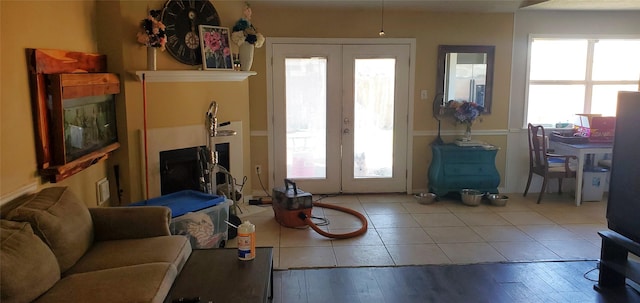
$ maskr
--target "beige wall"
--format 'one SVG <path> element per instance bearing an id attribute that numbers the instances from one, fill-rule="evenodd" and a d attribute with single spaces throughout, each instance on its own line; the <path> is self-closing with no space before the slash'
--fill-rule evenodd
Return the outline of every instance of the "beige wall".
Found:
<path id="1" fill-rule="evenodd" d="M 115 192 L 113 165 L 120 165 L 124 202 L 143 199 L 143 185 L 139 132 L 142 127 L 142 86 L 127 73 L 145 68 L 145 49 L 134 40 L 139 21 L 144 18 L 149 7 L 159 9 L 165 0 L 75 1 L 45 0 L 35 1 L 1 0 L 0 8 L 0 197 L 6 197 L 24 188 L 50 186 L 38 178 L 25 53 L 25 48 L 50 48 L 102 53 L 107 55 L 109 72 L 120 73 L 124 87 L 117 101 L 118 132 L 122 146 L 108 161 L 96 165 L 60 183 L 69 186 L 90 205 L 95 205 L 95 182 L 105 176 L 109 177 L 114 198 Z M 420 90 L 426 89 L 432 97 L 435 90 L 436 51 L 439 44 L 484 44 L 496 46 L 493 112 L 474 127 L 474 136 L 502 147 L 496 162 L 502 178 L 502 186 L 514 191 L 521 186 L 505 185 L 507 162 L 506 158 L 509 111 L 512 115 L 511 129 L 516 129 L 521 121 L 523 101 L 519 98 L 518 81 L 509 107 L 509 94 L 514 24 L 514 14 L 440 13 L 387 9 L 385 13 L 385 31 L 389 38 L 416 38 L 415 103 L 413 137 L 413 169 L 412 184 L 414 189 L 426 189 L 426 173 L 431 157 L 429 143 L 433 140 L 437 125 L 431 114 L 431 100 L 419 100 Z M 245 157 L 245 173 L 252 182 L 245 193 L 262 192 L 252 168 L 257 164 L 264 166 L 263 182 L 268 180 L 266 70 L 265 47 L 256 50 L 253 70 L 259 74 L 239 83 L 209 83 L 149 84 L 149 127 L 198 124 L 202 122 L 202 116 L 212 99 L 221 103 L 220 120 L 242 120 L 245 128 L 245 151 L 251 151 Z M 266 37 L 376 38 L 381 23 L 378 8 L 349 10 L 306 8 L 285 8 L 274 6 L 267 1 L 256 1 L 253 5 L 253 22 Z M 608 34 L 638 34 L 638 12 L 614 13 L 523 12 L 519 15 L 521 19 L 537 26 L 520 26 L 517 40 L 531 32 L 556 33 L 570 21 L 578 27 L 565 33 L 591 33 L 595 30 Z M 241 14 L 242 1 L 213 1 L 224 26 L 231 27 Z M 196 68 L 179 64 L 167 52 L 158 55 L 158 69 L 183 69 Z M 461 128 L 444 121 L 443 126 L 444 139 L 450 141 Z M 520 77 L 524 62 L 520 54 L 516 58 L 516 77 Z M 519 141 L 509 146 L 509 151 L 516 151 Z M 512 158 L 508 167 L 518 167 L 517 161 Z M 230 91 L 245 91 L 237 96 Z M 523 175 L 519 170 L 511 177 Z M 269 192 L 271 185 L 265 183 Z"/>
<path id="2" fill-rule="evenodd" d="M 94 24 L 95 12 L 95 1 L 0 1 L 0 36 L 1 42 L 0 49 L 1 95 L 0 104 L 0 196 L 7 196 L 23 188 L 33 186 L 38 187 L 51 185 L 42 182 L 38 176 L 27 69 L 25 52 L 25 48 L 46 48 L 93 52 L 97 52 L 97 37 Z M 58 184 L 68 186 L 88 205 L 96 205 L 95 182 L 105 176 L 107 165 L 103 162 L 92 167 Z"/>
<path id="3" fill-rule="evenodd" d="M 166 1 L 124 1 L 102 1 L 98 3 L 99 11 L 105 12 L 99 27 L 100 37 L 108 37 L 104 44 L 115 44 L 121 48 L 105 48 L 104 52 L 109 56 L 122 58 L 115 70 L 123 76 L 124 86 L 118 119 L 120 141 L 123 147 L 115 153 L 109 166 L 120 165 L 122 177 L 123 203 L 134 202 L 145 198 L 144 165 L 142 158 L 140 133 L 144 126 L 143 121 L 144 115 L 142 85 L 129 72 L 146 69 L 146 49 L 136 42 L 135 36 L 140 21 L 145 17 L 148 8 L 160 9 Z M 202 124 L 204 128 L 204 118 L 210 102 L 214 100 L 219 104 L 218 121 L 243 121 L 245 159 L 243 163 L 249 163 L 250 147 L 249 134 L 250 130 L 248 80 L 237 82 L 159 83 L 147 83 L 147 128 L 154 128 Z M 242 2 L 234 1 L 224 1 L 213 4 L 221 18 L 222 26 L 231 27 L 242 11 Z M 167 52 L 158 52 L 158 70 L 197 70 L 201 66 L 190 66 L 179 63 Z M 121 25 L 117 33 L 108 25 L 117 19 Z M 246 165 L 244 174 L 248 175 L 251 169 Z M 241 180 L 243 176 L 235 177 Z"/>
<path id="4" fill-rule="evenodd" d="M 0 197 L 9 197 L 25 188 L 58 185 L 70 186 L 88 205 L 96 205 L 95 182 L 106 176 L 110 179 L 113 204 L 117 204 L 113 166 L 119 164 L 121 171 L 121 184 L 124 196 L 123 203 L 143 200 L 144 183 L 139 134 L 143 126 L 142 85 L 131 76 L 128 71 L 146 69 L 146 49 L 135 42 L 140 20 L 146 17 L 148 7 L 160 9 L 166 1 L 2 1 L 1 3 L 1 60 L 2 81 L 1 102 Z M 47 48 L 102 53 L 107 55 L 108 71 L 120 74 L 123 89 L 117 100 L 118 135 L 121 146 L 108 161 L 96 165 L 57 184 L 44 183 L 38 178 L 25 52 L 25 48 Z M 204 124 L 204 115 L 211 101 L 216 100 L 220 104 L 219 121 L 242 120 L 245 131 L 244 149 L 247 153 L 244 163 L 250 162 L 248 79 L 242 82 L 198 83 L 169 83 L 148 85 L 148 128 L 183 125 Z M 242 1 L 226 1 L 215 4 L 224 26 L 231 27 L 242 11 Z M 158 68 L 178 70 L 200 68 L 181 64 L 165 52 L 158 55 Z M 245 174 L 250 174 L 248 165 Z"/>
<path id="5" fill-rule="evenodd" d="M 506 134 L 508 120 L 511 54 L 513 30 L 513 14 L 491 14 L 439 13 L 403 10 L 385 10 L 385 26 L 386 38 L 415 38 L 416 42 L 414 127 L 413 169 L 413 175 L 410 180 L 415 190 L 424 190 L 427 186 L 427 171 L 431 156 L 430 143 L 437 128 L 437 121 L 432 118 L 431 101 L 435 88 L 437 62 L 437 47 L 441 44 L 482 45 L 496 45 L 496 58 L 492 114 L 484 117 L 483 122 L 475 124 L 473 129 L 476 134 L 481 134 L 483 130 L 492 131 L 498 130 Z M 260 32 L 269 37 L 360 38 L 377 38 L 380 27 L 380 18 L 379 9 L 333 9 L 299 8 L 294 9 L 272 6 L 264 2 L 255 2 L 253 6 L 253 22 Z M 259 163 L 266 173 L 268 169 L 267 140 L 266 61 L 267 63 L 265 48 L 257 49 L 253 70 L 259 73 L 250 80 L 250 100 L 252 133 L 252 160 L 251 167 Z M 502 136 L 489 136 L 473 135 L 478 139 L 493 143 L 502 147 L 506 147 L 506 139 Z M 497 166 L 502 177 L 506 169 L 504 148 L 498 153 Z M 462 130 L 461 126 L 456 127 L 452 122 L 445 121 L 441 124 L 444 131 Z M 429 91 L 429 100 L 420 100 L 420 92 L 423 88 Z M 261 189 L 258 182 L 253 182 L 253 192 L 260 193 Z M 262 177 L 268 190 L 272 186 L 266 184 L 268 178 Z M 449 141 L 455 140 L 452 136 L 443 138 Z"/>
<path id="6" fill-rule="evenodd" d="M 428 103 L 419 99 L 421 88 L 435 92 L 437 49 L 439 44 L 482 45 L 496 45 L 495 85 L 493 114 L 477 127 L 489 129 L 506 128 L 507 120 L 494 118 L 506 115 L 508 105 L 511 56 L 513 14 L 489 14 L 439 13 L 412 11 L 385 11 L 385 30 L 387 38 L 415 38 L 417 42 L 416 59 L 415 117 L 431 116 L 431 99 Z M 268 6 L 263 2 L 256 2 L 253 6 L 253 20 L 259 31 L 268 37 L 361 38 L 377 38 L 379 30 L 379 10 L 344 10 L 292 9 Z M 266 103 L 266 87 L 265 48 L 259 48 L 256 52 L 253 70 L 259 74 L 251 79 L 251 90 L 252 130 L 267 130 Z M 417 119 L 414 130 L 433 130 L 437 122 L 433 119 Z"/>
<path id="7" fill-rule="evenodd" d="M 124 203 L 143 200 L 144 184 L 139 134 L 143 126 L 142 85 L 128 73 L 146 68 L 146 51 L 134 40 L 139 21 L 144 18 L 149 7 L 159 9 L 166 1 L 5 1 L 1 2 L 2 75 L 0 177 L 0 195 L 5 196 L 33 183 L 44 187 L 37 175 L 33 132 L 24 48 L 51 48 L 104 53 L 108 58 L 108 70 L 122 75 L 123 89 L 117 100 L 119 140 L 122 145 L 107 162 L 96 165 L 59 184 L 71 186 L 90 205 L 95 203 L 95 182 L 105 176 L 111 180 L 112 202 L 115 198 L 114 164 L 120 166 Z M 246 193 L 261 191 L 252 168 L 261 163 L 266 174 L 268 170 L 267 139 L 264 135 L 267 129 L 266 66 L 265 47 L 256 50 L 253 70 L 259 74 L 241 82 L 148 84 L 148 128 L 204 123 L 204 113 L 212 99 L 220 103 L 219 121 L 242 120 L 244 129 L 245 175 L 250 176 Z M 474 127 L 474 131 L 507 129 L 507 121 L 513 14 L 497 14 L 435 13 L 403 10 L 386 10 L 385 15 L 385 30 L 388 38 L 416 38 L 416 53 L 415 96 L 420 96 L 419 91 L 426 88 L 431 94 L 435 91 L 436 50 L 439 44 L 481 44 L 496 45 L 496 65 L 493 113 Z M 377 37 L 380 23 L 378 9 L 341 10 L 337 9 L 283 8 L 260 1 L 253 4 L 253 22 L 266 37 L 287 37 L 368 38 Z M 414 114 L 414 174 L 411 182 L 414 188 L 426 188 L 426 170 L 430 162 L 430 146 L 437 124 L 431 117 L 431 102 L 416 98 Z M 215 1 L 215 6 L 222 20 L 222 26 L 231 27 L 241 14 L 242 1 Z M 196 69 L 179 63 L 166 52 L 158 54 L 158 68 L 164 70 Z M 499 136 L 488 136 L 481 139 L 500 145 L 505 141 Z M 501 151 L 497 162 L 501 175 L 506 164 Z M 454 124 L 443 123 L 443 130 L 455 130 Z M 272 185 L 264 184 L 269 192 Z M 251 137 L 250 131 L 259 135 Z"/>

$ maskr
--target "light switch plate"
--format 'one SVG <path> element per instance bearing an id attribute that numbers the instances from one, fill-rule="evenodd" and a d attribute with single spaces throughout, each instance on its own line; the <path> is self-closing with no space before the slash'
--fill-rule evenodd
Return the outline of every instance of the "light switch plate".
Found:
<path id="1" fill-rule="evenodd" d="M 426 90 L 421 90 L 421 99 L 423 100 L 427 100 L 428 96 L 428 91 Z"/>
<path id="2" fill-rule="evenodd" d="M 106 177 L 96 182 L 97 204 L 98 205 L 100 205 L 109 200 L 110 196 L 109 186 L 109 182 L 107 178 Z"/>

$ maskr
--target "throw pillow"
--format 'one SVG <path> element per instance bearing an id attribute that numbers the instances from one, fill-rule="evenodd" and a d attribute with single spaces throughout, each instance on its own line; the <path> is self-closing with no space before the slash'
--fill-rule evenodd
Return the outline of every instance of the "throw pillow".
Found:
<path id="1" fill-rule="evenodd" d="M 1 292 L 0 301 L 7 303 L 14 302 L 31 302 L 54 285 L 60 278 L 60 271 L 56 258 L 53 253 L 42 240 L 35 235 L 30 225 L 24 222 L 14 222 L 0 219 L 0 286 Z"/>
<path id="2" fill-rule="evenodd" d="M 29 198 L 26 202 L 9 212 L 6 219 L 30 223 L 35 233 L 50 247 L 57 259 L 62 273 L 75 264 L 86 252 L 93 243 L 93 229 L 92 220 L 88 208 L 75 197 L 67 187 L 51 187 L 42 190 Z"/>

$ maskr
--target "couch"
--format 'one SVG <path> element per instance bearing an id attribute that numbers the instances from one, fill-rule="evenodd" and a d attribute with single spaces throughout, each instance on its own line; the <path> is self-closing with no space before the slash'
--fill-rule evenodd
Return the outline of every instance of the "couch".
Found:
<path id="1" fill-rule="evenodd" d="M 186 236 L 170 235 L 169 226 L 171 216 L 169 208 L 158 206 L 89 208 L 75 197 L 67 187 L 50 187 L 33 194 L 21 197 L 0 207 L 0 301 L 4 303 L 19 302 L 163 302 L 173 282 L 191 253 L 192 248 Z"/>

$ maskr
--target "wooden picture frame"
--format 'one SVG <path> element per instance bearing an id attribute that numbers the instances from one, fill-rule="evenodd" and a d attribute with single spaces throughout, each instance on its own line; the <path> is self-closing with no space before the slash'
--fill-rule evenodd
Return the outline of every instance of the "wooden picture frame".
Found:
<path id="1" fill-rule="evenodd" d="M 202 53 L 203 70 L 224 69 L 233 69 L 233 60 L 230 45 L 230 32 L 229 28 L 216 26 L 200 25 L 199 28 L 199 34 Z"/>

